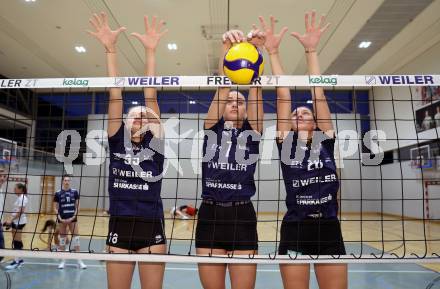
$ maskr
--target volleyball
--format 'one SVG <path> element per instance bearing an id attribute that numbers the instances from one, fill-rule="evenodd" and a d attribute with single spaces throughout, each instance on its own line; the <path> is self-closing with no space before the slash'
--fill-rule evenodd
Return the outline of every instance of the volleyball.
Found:
<path id="1" fill-rule="evenodd" d="M 225 56 L 224 60 L 223 69 L 226 76 L 233 82 L 237 84 L 249 84 L 261 75 L 263 71 L 264 67 L 264 62 L 263 57 L 261 53 L 253 44 L 246 42 L 241 42 L 243 43 L 234 44 L 228 51 Z"/>

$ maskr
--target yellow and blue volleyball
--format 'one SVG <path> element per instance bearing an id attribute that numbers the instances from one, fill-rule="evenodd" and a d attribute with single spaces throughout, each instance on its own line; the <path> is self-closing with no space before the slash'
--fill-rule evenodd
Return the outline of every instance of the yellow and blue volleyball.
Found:
<path id="1" fill-rule="evenodd" d="M 246 42 L 242 42 L 233 45 L 228 51 L 225 56 L 223 65 L 223 69 L 225 74 L 233 83 L 246 85 L 252 83 L 256 78 L 260 77 L 263 71 L 264 67 L 264 62 L 263 57 L 261 53 L 253 44 Z"/>

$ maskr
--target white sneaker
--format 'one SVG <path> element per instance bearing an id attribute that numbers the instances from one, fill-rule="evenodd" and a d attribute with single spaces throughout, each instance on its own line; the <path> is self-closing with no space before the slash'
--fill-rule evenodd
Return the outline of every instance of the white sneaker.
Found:
<path id="1" fill-rule="evenodd" d="M 81 260 L 78 260 L 78 264 L 81 270 L 82 269 L 87 269 L 87 265 Z"/>
<path id="2" fill-rule="evenodd" d="M 58 268 L 59 269 L 64 269 L 65 265 L 65 260 L 64 259 L 59 263 Z"/>
<path id="3" fill-rule="evenodd" d="M 14 261 L 10 263 L 10 264 L 5 267 L 6 270 L 11 270 L 16 269 L 22 266 L 24 262 L 23 260 L 17 260 L 19 261 L 14 260 Z"/>

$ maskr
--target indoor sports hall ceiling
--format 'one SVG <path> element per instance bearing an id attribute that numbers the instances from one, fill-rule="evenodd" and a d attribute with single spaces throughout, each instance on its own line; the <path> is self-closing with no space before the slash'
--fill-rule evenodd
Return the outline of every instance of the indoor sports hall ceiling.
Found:
<path id="1" fill-rule="evenodd" d="M 285 25 L 289 27 L 289 31 L 304 31 L 304 11 L 315 8 L 319 13 L 325 13 L 332 25 L 319 47 L 322 70 L 334 73 L 344 72 L 368 74 L 381 73 L 393 73 L 440 41 L 440 0 L 398 0 L 400 7 L 391 5 L 397 0 L 282 0 L 273 1 L 249 0 L 82 0 L 1 0 L 0 5 L 0 73 L 10 78 L 77 77 L 105 76 L 105 61 L 103 48 L 85 32 L 89 27 L 88 19 L 93 12 L 103 11 L 108 13 L 112 27 L 126 26 L 128 30 L 119 40 L 120 64 L 121 75 L 141 75 L 143 71 L 143 51 L 141 46 L 129 33 L 143 31 L 143 14 L 156 15 L 166 21 L 169 32 L 162 41 L 158 50 L 158 75 L 203 75 L 215 73 L 216 69 L 219 39 L 229 20 L 229 27 L 248 31 L 253 23 L 258 23 L 257 15 L 268 17 L 271 13 L 278 18 L 278 29 Z M 281 48 L 284 67 L 287 73 L 305 74 L 305 65 L 303 50 L 293 37 L 286 35 Z M 372 41 L 371 47 L 365 49 L 357 48 L 360 41 Z M 74 46 L 85 46 L 86 53 L 77 53 Z M 170 50 L 166 47 L 171 43 L 177 44 L 178 50 Z M 347 69 L 347 59 L 363 59 L 356 61 Z M 268 64 L 265 73 L 271 73 Z"/>

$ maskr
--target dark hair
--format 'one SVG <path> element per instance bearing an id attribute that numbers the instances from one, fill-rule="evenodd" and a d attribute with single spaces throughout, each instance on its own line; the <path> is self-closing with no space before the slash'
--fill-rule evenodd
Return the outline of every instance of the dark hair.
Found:
<path id="1" fill-rule="evenodd" d="M 63 175 L 62 178 L 62 180 L 63 182 L 66 177 L 71 178 L 71 175 Z"/>
<path id="2" fill-rule="evenodd" d="M 313 106 L 307 105 L 308 104 L 304 105 L 299 105 L 295 107 L 292 111 L 292 114 L 294 110 L 295 111 L 299 108 L 304 108 L 309 110 L 312 114 L 314 119 L 315 119 L 315 115 L 314 113 Z"/>
<path id="3" fill-rule="evenodd" d="M 27 194 L 27 188 L 25 184 L 21 183 L 17 183 L 15 186 L 23 192 L 23 194 Z"/>
<path id="4" fill-rule="evenodd" d="M 52 220 L 47 220 L 44 225 L 43 230 L 42 228 L 42 232 L 47 232 L 45 231 L 49 228 L 47 227 L 52 227 L 54 230 L 56 227 L 56 222 Z"/>

